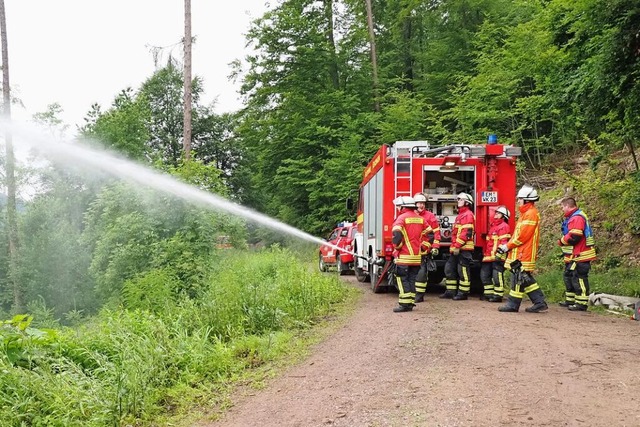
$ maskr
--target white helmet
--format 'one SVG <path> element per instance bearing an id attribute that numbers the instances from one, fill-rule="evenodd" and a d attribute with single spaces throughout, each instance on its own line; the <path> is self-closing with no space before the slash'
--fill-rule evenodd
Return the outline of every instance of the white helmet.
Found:
<path id="1" fill-rule="evenodd" d="M 458 194 L 457 199 L 458 200 L 463 200 L 467 203 L 469 204 L 473 204 L 474 202 L 473 198 L 470 194 L 463 192 L 462 192 Z"/>
<path id="2" fill-rule="evenodd" d="M 538 201 L 539 197 L 537 191 L 532 187 L 528 185 L 525 185 L 518 191 L 517 196 L 518 199 L 522 199 L 526 201 Z"/>
<path id="3" fill-rule="evenodd" d="M 496 213 L 500 213 L 507 221 L 510 217 L 510 213 L 509 210 L 505 207 L 504 206 L 500 206 L 500 207 L 496 209 Z"/>
<path id="4" fill-rule="evenodd" d="M 394 205 L 404 207 L 409 207 L 416 208 L 415 201 L 412 197 L 408 196 L 400 196 L 393 200 Z"/>
<path id="5" fill-rule="evenodd" d="M 416 203 L 418 202 L 422 202 L 426 203 L 427 201 L 427 200 L 426 196 L 422 193 L 416 193 L 413 198 Z"/>

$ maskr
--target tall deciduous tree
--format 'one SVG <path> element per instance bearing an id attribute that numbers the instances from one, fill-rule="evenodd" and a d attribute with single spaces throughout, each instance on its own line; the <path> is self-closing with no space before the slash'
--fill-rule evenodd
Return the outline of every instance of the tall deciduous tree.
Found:
<path id="1" fill-rule="evenodd" d="M 9 248 L 9 272 L 8 277 L 13 286 L 13 300 L 14 310 L 18 312 L 23 309 L 22 291 L 15 272 L 17 259 L 18 241 L 16 197 L 15 161 L 11 131 L 5 132 L 6 152 L 6 164 L 7 206 L 7 217 Z M 3 118 L 7 121 L 11 121 L 11 102 L 9 72 L 7 30 L 4 0 L 0 0 L 0 28 L 2 48 L 2 58 L 3 80 L 2 86 L 3 94 Z"/>
<path id="2" fill-rule="evenodd" d="M 309 209 L 309 194 L 317 185 L 318 174 L 330 149 L 338 146 L 344 138 L 342 131 L 344 123 L 364 109 L 369 109 L 371 94 L 367 88 L 364 99 L 351 91 L 352 81 L 360 86 L 352 71 L 344 72 L 347 54 L 336 46 L 335 24 L 336 18 L 333 1 L 288 0 L 256 22 L 249 33 L 258 48 L 256 55 L 249 58 L 251 68 L 244 81 L 243 91 L 251 97 L 248 107 L 244 113 L 244 124 L 241 128 L 243 143 L 255 162 L 247 172 L 251 174 L 254 189 L 249 189 L 246 195 L 247 201 L 265 212 L 275 215 L 294 225 L 309 224 L 305 216 Z"/>

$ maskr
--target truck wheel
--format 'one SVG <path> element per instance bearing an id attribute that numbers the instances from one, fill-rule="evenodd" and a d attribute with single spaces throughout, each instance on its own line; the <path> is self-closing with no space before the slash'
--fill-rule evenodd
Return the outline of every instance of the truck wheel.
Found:
<path id="1" fill-rule="evenodd" d="M 356 266 L 354 268 L 356 278 L 358 282 L 363 283 L 369 281 L 369 275 L 364 272 L 364 270 Z"/>
<path id="2" fill-rule="evenodd" d="M 318 267 L 320 272 L 325 272 L 327 271 L 327 267 L 323 259 L 322 254 L 319 254 L 319 256 Z"/>
<path id="3" fill-rule="evenodd" d="M 340 255 L 337 255 L 336 260 L 336 267 L 339 274 L 340 275 L 342 276 L 347 274 L 347 266 L 346 266 L 342 263 Z"/>
<path id="4" fill-rule="evenodd" d="M 375 293 L 382 293 L 386 291 L 386 287 L 384 285 L 380 285 L 376 287 L 376 285 L 379 279 L 379 275 L 377 271 L 376 270 L 375 265 L 371 264 L 369 264 L 369 276 L 370 278 L 372 291 Z"/>

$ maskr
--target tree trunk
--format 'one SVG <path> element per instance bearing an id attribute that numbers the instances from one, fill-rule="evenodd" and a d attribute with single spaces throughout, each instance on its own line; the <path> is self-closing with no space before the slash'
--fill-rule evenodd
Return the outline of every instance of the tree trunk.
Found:
<path id="1" fill-rule="evenodd" d="M 414 66 L 414 59 L 411 50 L 411 46 L 413 34 L 413 25 L 411 16 L 409 15 L 403 19 L 402 27 L 403 49 L 404 74 L 403 76 L 405 89 L 410 92 L 413 92 L 414 88 L 414 74 L 413 70 Z"/>
<path id="2" fill-rule="evenodd" d="M 377 59 L 374 27 L 373 20 L 372 7 L 371 0 L 365 0 L 366 5 L 368 29 L 369 29 L 370 49 L 372 68 L 373 89 L 374 103 L 374 109 L 376 112 L 380 112 L 379 95 L 379 85 L 378 78 Z"/>
<path id="3" fill-rule="evenodd" d="M 190 159 L 192 132 L 192 94 L 191 90 L 192 82 L 192 46 L 191 23 L 191 0 L 185 0 L 185 14 L 184 18 L 185 24 L 184 47 L 184 119 L 183 142 L 185 161 L 189 161 Z"/>
<path id="4" fill-rule="evenodd" d="M 631 138 L 627 138 L 626 140 L 626 144 L 628 147 L 632 156 L 636 172 L 640 170 L 640 169 L 637 158 L 635 152 L 634 144 Z"/>
<path id="5" fill-rule="evenodd" d="M 13 312 L 20 313 L 23 307 L 22 294 L 16 275 L 18 239 L 16 199 L 15 162 L 13 149 L 12 136 L 9 129 L 5 132 L 6 148 L 6 168 L 7 204 L 8 244 L 9 253 L 8 278 L 13 290 Z M 3 82 L 2 81 L 3 101 L 3 118 L 8 123 L 11 119 L 11 102 L 10 89 L 7 34 L 5 9 L 4 0 L 0 0 L 0 34 L 1 38 Z"/>
<path id="6" fill-rule="evenodd" d="M 339 78 L 339 71 L 338 67 L 334 34 L 333 15 L 333 6 L 334 0 L 324 0 L 325 16 L 327 23 L 327 31 L 326 38 L 327 36 L 328 49 L 330 49 L 330 55 L 331 61 L 329 65 L 329 72 L 333 88 L 336 90 L 340 89 Z"/>

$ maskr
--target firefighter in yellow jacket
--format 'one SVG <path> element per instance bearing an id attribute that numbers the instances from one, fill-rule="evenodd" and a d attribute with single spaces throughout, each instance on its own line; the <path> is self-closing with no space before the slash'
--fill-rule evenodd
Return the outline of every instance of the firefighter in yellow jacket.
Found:
<path id="1" fill-rule="evenodd" d="M 453 225 L 451 243 L 449 251 L 450 255 L 444 267 L 446 291 L 439 298 L 450 298 L 454 300 L 467 300 L 471 285 L 471 271 L 472 255 L 475 248 L 474 240 L 475 228 L 475 215 L 473 214 L 472 207 L 474 202 L 473 198 L 470 194 L 462 192 L 457 197 L 458 209 L 458 213 Z"/>
<path id="2" fill-rule="evenodd" d="M 483 249 L 483 257 L 480 275 L 481 281 L 484 287 L 483 297 L 481 298 L 491 302 L 502 302 L 504 291 L 505 254 L 497 252 L 499 245 L 508 243 L 511 236 L 508 222 L 510 217 L 510 211 L 504 206 L 500 206 L 496 210 L 485 240 L 485 245 Z"/>
<path id="3" fill-rule="evenodd" d="M 417 193 L 413 196 L 417 207 L 416 212 L 425 219 L 426 223 L 432 228 L 433 238 L 430 252 L 422 256 L 421 267 L 417 276 L 415 284 L 416 288 L 416 295 L 415 302 L 418 303 L 423 302 L 426 291 L 428 279 L 428 267 L 430 259 L 438 255 L 440 246 L 440 241 L 441 237 L 439 220 L 434 213 L 426 209 L 426 205 L 427 199 L 424 193 Z"/>
<path id="4" fill-rule="evenodd" d="M 416 206 L 414 199 L 408 196 L 402 196 L 392 201 L 400 211 L 392 226 L 392 242 L 395 249 L 396 279 L 399 292 L 399 306 L 393 309 L 394 312 L 411 312 L 415 304 L 415 298 L 416 294 L 415 283 L 421 264 L 422 255 L 429 252 L 432 246 L 427 239 L 429 234 L 432 230 L 421 215 L 415 212 Z"/>
<path id="5" fill-rule="evenodd" d="M 592 261 L 596 259 L 595 243 L 590 223 L 586 215 L 578 206 L 574 198 L 569 197 L 562 200 L 561 204 L 564 215 L 564 220 L 561 227 L 562 235 L 557 244 L 562 248 L 564 255 L 565 268 L 563 276 L 565 287 L 565 300 L 559 304 L 571 311 L 586 311 L 588 307 L 590 287 L 588 277 Z"/>
<path id="6" fill-rule="evenodd" d="M 540 215 L 534 203 L 540 199 L 537 192 L 532 186 L 524 185 L 517 194 L 518 206 L 520 214 L 513 235 L 507 244 L 499 245 L 500 252 L 509 252 L 505 267 L 511 270 L 512 276 L 510 292 L 506 303 L 497 309 L 502 312 L 518 312 L 525 292 L 534 304 L 524 310 L 528 312 L 537 313 L 548 309 L 544 294 L 532 274 L 536 264 L 540 235 Z"/>

